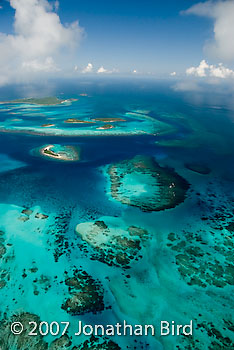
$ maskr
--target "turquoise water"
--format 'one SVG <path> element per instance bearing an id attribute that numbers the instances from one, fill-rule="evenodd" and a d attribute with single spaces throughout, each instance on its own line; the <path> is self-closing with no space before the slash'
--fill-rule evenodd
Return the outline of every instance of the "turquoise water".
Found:
<path id="1" fill-rule="evenodd" d="M 148 111 L 136 111 L 127 106 L 121 111 L 116 108 L 112 111 L 101 113 L 95 110 L 95 99 L 90 96 L 78 96 L 79 98 L 75 101 L 70 101 L 62 103 L 56 106 L 52 106 L 48 105 L 44 106 L 34 104 L 22 103 L 9 103 L 7 102 L 0 104 L 0 112 L 3 117 L 0 123 L 0 132 L 4 131 L 30 134 L 63 136 L 93 136 L 116 135 L 132 135 L 155 134 L 160 134 L 169 133 L 174 130 L 173 127 L 148 115 Z M 111 118 L 108 124 L 112 127 L 104 130 L 105 123 L 101 120 L 95 120 L 101 118 Z M 72 118 L 79 121 L 74 123 L 68 121 Z"/>
<path id="2" fill-rule="evenodd" d="M 154 324 L 156 329 L 156 336 L 115 336 L 109 338 L 122 349 L 182 350 L 195 349 L 232 349 L 234 345 L 233 328 L 233 302 L 234 268 L 233 264 L 234 140 L 233 111 L 225 96 L 215 95 L 211 100 L 208 94 L 190 96 L 173 92 L 167 84 L 158 85 L 151 82 L 94 84 L 86 86 L 58 85 L 53 95 L 63 98 L 79 98 L 75 102 L 54 106 L 4 103 L 0 105 L 0 226 L 1 260 L 0 291 L 1 313 L 0 342 L 2 349 L 26 350 L 28 344 L 34 349 L 57 349 L 50 344 L 57 337 L 53 336 L 26 338 L 22 335 L 9 337 L 9 324 L 15 318 L 25 320 L 38 316 L 41 321 L 70 321 L 68 333 L 70 340 L 65 349 L 86 349 L 83 341 L 90 340 L 89 336 L 74 337 L 78 320 L 88 324 L 115 324 L 124 320 L 131 324 Z M 73 162 L 50 161 L 31 152 L 48 144 L 56 145 L 58 151 L 66 145 L 80 148 L 80 160 Z M 194 323 L 193 336 L 160 336 L 158 328 L 161 320 L 174 321 L 178 324 Z M 102 130 L 98 129 L 103 123 L 69 125 L 63 122 L 70 117 L 85 120 L 105 118 L 124 118 L 126 122 L 114 122 L 115 128 Z M 176 195 L 176 200 L 165 201 L 168 208 L 159 211 L 141 207 L 141 198 L 148 198 L 153 201 L 164 200 L 163 194 Z M 119 181 L 120 196 L 111 182 L 109 167 L 120 168 L 124 175 Z M 122 164 L 131 165 L 136 156 L 141 156 L 134 171 L 125 173 Z M 102 336 L 99 343 L 106 342 L 102 348 L 92 345 L 94 349 L 115 349 Z M 4 102 L 22 96 L 5 91 Z M 193 170 L 185 164 L 192 164 L 196 169 L 209 168 L 209 173 L 203 174 Z M 52 122 L 56 127 L 40 127 Z M 157 171 L 167 175 L 156 177 Z M 74 300 L 84 300 L 76 305 Z M 85 92 L 89 96 L 79 96 Z M 20 343 L 15 337 L 23 339 Z M 39 348 L 38 339 L 42 342 Z"/>

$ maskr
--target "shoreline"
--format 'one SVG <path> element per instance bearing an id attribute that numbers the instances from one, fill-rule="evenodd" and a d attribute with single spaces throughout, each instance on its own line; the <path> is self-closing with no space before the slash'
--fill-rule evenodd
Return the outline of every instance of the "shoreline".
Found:
<path id="1" fill-rule="evenodd" d="M 38 149 L 39 153 L 43 158 L 46 157 L 56 160 L 65 161 L 67 162 L 78 161 L 80 160 L 80 150 L 72 146 L 66 145 L 68 146 L 64 146 L 64 148 L 73 150 L 74 157 L 70 158 L 68 157 L 66 153 L 62 151 L 57 153 L 52 150 L 52 148 L 56 145 L 50 144 Z"/>

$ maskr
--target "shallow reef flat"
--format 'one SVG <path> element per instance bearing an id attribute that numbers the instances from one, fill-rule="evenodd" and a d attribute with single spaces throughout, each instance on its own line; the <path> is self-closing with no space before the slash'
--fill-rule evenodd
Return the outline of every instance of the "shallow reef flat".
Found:
<path id="1" fill-rule="evenodd" d="M 40 288 L 44 288 L 47 281 L 43 276 L 47 275 L 37 270 L 39 261 L 36 262 L 36 255 L 33 259 L 33 251 L 36 246 L 38 250 L 38 258 L 42 252 L 41 259 L 46 251 L 46 247 L 43 248 L 43 243 L 44 237 L 43 232 L 46 232 L 55 219 L 41 212 L 40 207 L 28 208 L 24 208 L 12 205 L 4 204 L 0 204 L 1 232 L 1 245 L 2 269 L 0 282 L 2 290 L 2 297 L 6 292 L 8 303 L 11 297 L 11 293 L 18 288 L 19 295 L 24 293 L 22 282 L 31 275 L 30 279 L 33 287 L 31 292 L 35 291 L 34 286 L 36 286 L 36 280 L 32 281 L 32 278 L 39 273 L 38 278 Z M 17 270 L 16 274 L 12 273 L 15 269 Z M 28 255 L 24 255 L 26 251 Z"/>
<path id="2" fill-rule="evenodd" d="M 91 258 L 105 263 L 110 266 L 117 266 L 125 268 L 129 268 L 131 263 L 139 260 L 142 256 L 140 252 L 144 243 L 151 235 L 143 228 L 132 225 L 133 226 L 127 226 L 122 219 L 111 217 L 103 217 L 94 222 L 79 223 L 76 227 L 76 232 L 88 246 L 92 248 Z M 80 244 L 81 249 L 84 249 L 84 245 Z"/>
<path id="3" fill-rule="evenodd" d="M 163 135 L 175 132 L 175 127 L 168 123 L 153 117 L 148 114 L 141 113 L 129 110 L 117 111 L 113 111 L 112 116 L 105 115 L 98 116 L 93 107 L 92 98 L 88 98 L 82 97 L 78 99 L 70 98 L 62 100 L 56 98 L 30 99 L 24 99 L 5 102 L 1 102 L 0 107 L 0 132 L 11 133 L 23 133 L 35 135 L 74 136 L 104 136 L 155 135 Z M 12 114 L 16 115 L 16 118 L 12 118 Z"/>
<path id="4" fill-rule="evenodd" d="M 0 283 L 0 301 L 5 314 L 1 313 L 0 338 L 0 347 L 4 350 L 15 349 L 26 350 L 30 347 L 36 350 L 84 349 L 91 344 L 97 349 L 120 349 L 114 341 L 98 338 L 83 341 L 83 338 L 72 339 L 72 335 L 77 329 L 77 322 L 71 318 L 78 315 L 82 320 L 82 315 L 89 313 L 96 315 L 102 313 L 106 307 L 104 297 L 104 288 L 101 282 L 81 267 L 77 268 L 70 260 L 71 249 L 63 237 L 67 223 L 66 217 L 43 212 L 39 206 L 30 208 L 6 204 L 0 204 L 0 256 L 1 260 Z M 53 337 L 49 339 L 42 336 L 28 336 L 29 327 L 28 323 L 33 321 L 39 323 L 41 319 L 50 322 L 61 319 L 71 323 L 71 330 L 64 336 Z M 11 333 L 10 326 L 12 322 L 21 322 L 26 326 L 24 331 L 18 338 Z"/>
<path id="5" fill-rule="evenodd" d="M 121 350 L 121 349 L 116 343 L 111 340 L 106 340 L 103 341 L 100 337 L 96 337 L 92 336 L 89 340 L 87 340 L 81 345 L 75 349 L 73 350 L 86 350 L 90 349 L 95 350 Z"/>
<path id="6" fill-rule="evenodd" d="M 0 346 L 2 350 L 14 349 L 15 348 L 22 350 L 26 350 L 30 348 L 37 350 L 48 350 L 48 345 L 43 338 L 43 336 L 39 335 L 34 337 L 28 335 L 31 329 L 28 322 L 41 322 L 37 315 L 25 312 L 17 314 L 13 315 L 9 320 L 3 319 L 1 320 L 0 331 Z M 11 331 L 11 322 L 20 322 L 24 325 L 25 329 L 21 335 L 17 337 Z"/>
<path id="7" fill-rule="evenodd" d="M 36 149 L 33 149 L 31 152 L 32 155 L 39 155 L 45 158 L 60 161 L 76 161 L 80 160 L 80 148 L 68 145 L 53 144 L 51 145 L 43 145 L 43 146 Z"/>
<path id="8" fill-rule="evenodd" d="M 143 156 L 136 156 L 132 159 L 123 161 L 109 166 L 107 170 L 110 180 L 110 193 L 112 198 L 124 204 L 137 207 L 146 212 L 157 211 L 173 208 L 184 201 L 186 197 L 186 193 L 189 187 L 189 183 L 172 169 L 162 167 L 157 163 L 153 157 Z"/>
<path id="9" fill-rule="evenodd" d="M 81 344 L 75 346 L 72 341 L 72 337 L 66 334 L 56 338 L 49 342 L 46 337 L 39 334 L 33 336 L 29 336 L 28 333 L 32 330 L 32 326 L 29 325 L 29 323 L 34 322 L 39 325 L 41 321 L 38 315 L 26 312 L 20 312 L 22 313 L 14 314 L 9 320 L 5 319 L 1 319 L 0 332 L 0 345 L 2 350 L 16 349 L 23 350 L 33 349 L 34 350 L 86 350 L 90 349 L 95 350 L 122 350 L 114 341 L 107 339 L 103 339 L 97 336 L 93 336 L 86 340 Z M 24 330 L 21 334 L 17 336 L 11 333 L 11 324 L 15 322 L 15 323 L 19 322 L 24 325 Z"/>
<path id="10" fill-rule="evenodd" d="M 196 285 L 205 289 L 212 286 L 220 289 L 234 286 L 234 267 L 233 263 L 234 259 L 234 226 L 232 208 L 233 199 L 231 195 L 223 194 L 220 191 L 213 183 L 209 183 L 208 187 L 202 197 L 207 199 L 203 202 L 200 196 L 200 192 L 197 192 L 198 201 L 197 205 L 204 206 L 203 213 L 198 221 L 199 229 L 194 225 L 193 230 L 188 228 L 179 233 L 169 232 L 167 246 L 172 250 L 175 255 L 176 265 L 181 276 L 186 283 L 191 286 Z"/>

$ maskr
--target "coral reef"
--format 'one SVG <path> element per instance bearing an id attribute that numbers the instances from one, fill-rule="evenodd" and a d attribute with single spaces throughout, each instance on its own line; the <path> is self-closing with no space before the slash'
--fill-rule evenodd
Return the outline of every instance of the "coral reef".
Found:
<path id="1" fill-rule="evenodd" d="M 142 241 L 146 240 L 149 236 L 148 232 L 140 227 L 132 226 L 127 227 L 123 222 L 112 217 L 104 217 L 99 220 L 94 222 L 81 223 L 76 226 L 76 232 L 82 239 L 85 242 L 92 248 L 92 259 L 96 259 L 111 266 L 113 265 L 128 268 L 132 261 L 137 260 L 142 256 L 139 255 L 142 245 Z M 81 244 L 80 248 L 84 248 Z"/>
<path id="2" fill-rule="evenodd" d="M 0 324 L 0 346 L 1 350 L 17 349 L 24 350 L 32 349 L 35 350 L 48 350 L 48 344 L 44 341 L 43 336 L 39 334 L 36 336 L 30 336 L 28 335 L 31 330 L 29 323 L 33 321 L 40 324 L 40 320 L 38 316 L 25 312 L 12 316 L 10 320 L 2 320 Z M 23 324 L 24 328 L 23 332 L 19 335 L 14 335 L 11 331 L 10 327 L 13 322 L 20 322 Z"/>
<path id="3" fill-rule="evenodd" d="M 80 270 L 76 269 L 74 272 L 72 277 L 66 277 L 65 283 L 68 288 L 70 296 L 65 301 L 62 305 L 62 309 L 66 310 L 68 314 L 75 315 L 81 315 L 88 312 L 96 313 L 101 311 L 104 309 L 103 294 L 103 290 L 101 284 L 97 281 L 92 278 L 87 272 Z"/>
<path id="4" fill-rule="evenodd" d="M 108 168 L 111 185 L 111 193 L 112 197 L 123 204 L 138 207 L 143 211 L 150 212 L 173 208 L 184 201 L 189 185 L 186 180 L 181 177 L 172 169 L 160 167 L 153 157 L 143 156 L 137 156 L 130 160 L 125 160 L 119 163 L 112 165 Z"/>
<path id="5" fill-rule="evenodd" d="M 209 238 L 212 242 L 212 245 L 207 243 L 207 237 L 204 239 L 201 233 L 183 232 L 183 236 L 181 237 L 172 233 L 169 234 L 168 239 L 170 240 L 169 247 L 176 252 L 176 263 L 178 267 L 178 270 L 184 280 L 190 285 L 197 285 L 204 288 L 209 285 L 212 285 L 221 288 L 225 287 L 227 285 L 234 285 L 234 270 L 233 261 L 234 257 L 233 250 L 234 245 L 231 238 L 227 236 L 217 235 L 210 233 Z"/>
<path id="6" fill-rule="evenodd" d="M 87 340 L 81 345 L 77 347 L 75 347 L 71 350 L 86 350 L 90 349 L 95 350 L 121 350 L 121 348 L 114 342 L 110 340 L 102 340 L 98 337 L 93 336 L 88 340 Z"/>

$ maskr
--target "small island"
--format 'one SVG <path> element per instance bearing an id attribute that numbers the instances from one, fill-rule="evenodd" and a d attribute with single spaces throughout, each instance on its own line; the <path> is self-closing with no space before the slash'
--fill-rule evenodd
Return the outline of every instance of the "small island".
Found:
<path id="1" fill-rule="evenodd" d="M 116 117 L 112 118 L 114 117 L 110 118 L 106 117 L 107 118 L 93 118 L 94 121 L 100 121 L 108 123 L 118 122 L 122 122 L 126 121 L 126 119 L 120 118 L 114 118 Z"/>
<path id="2" fill-rule="evenodd" d="M 72 99 L 62 100 L 56 97 L 44 97 L 42 98 L 26 98 L 18 99 L 10 101 L 0 102 L 2 104 L 8 103 L 9 104 L 30 104 L 35 105 L 52 106 L 62 104 L 66 102 L 71 102 L 76 101 L 79 99 L 70 98 Z"/>
<path id="3" fill-rule="evenodd" d="M 76 147 L 64 145 L 55 144 L 53 145 L 46 145 L 40 148 L 39 149 L 39 153 L 41 156 L 63 161 L 76 161 L 80 160 L 80 149 Z"/>
<path id="4" fill-rule="evenodd" d="M 44 124 L 40 126 L 44 127 L 52 127 L 56 125 L 54 124 Z"/>
<path id="5" fill-rule="evenodd" d="M 111 124 L 105 124 L 102 126 L 95 129 L 100 130 L 105 130 L 114 128 L 115 127 Z"/>
<path id="6" fill-rule="evenodd" d="M 63 122 L 66 122 L 64 123 L 79 124 L 92 124 L 95 122 L 89 121 L 87 121 L 74 118 L 69 118 Z"/>

